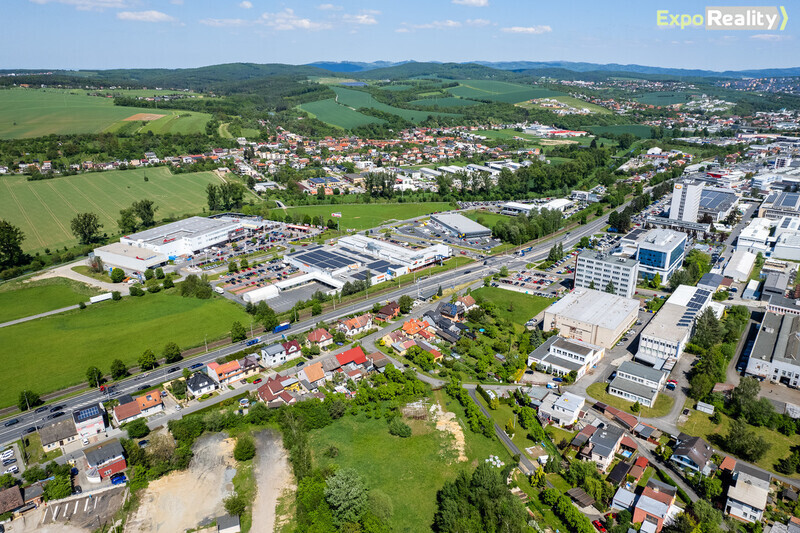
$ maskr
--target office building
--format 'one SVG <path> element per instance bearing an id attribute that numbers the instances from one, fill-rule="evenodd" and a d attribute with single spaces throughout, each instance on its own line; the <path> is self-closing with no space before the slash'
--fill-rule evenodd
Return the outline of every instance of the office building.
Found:
<path id="1" fill-rule="evenodd" d="M 703 187 L 701 194 L 698 212 L 699 220 L 709 216 L 712 222 L 719 222 L 727 218 L 733 212 L 737 205 L 739 200 L 737 195 L 734 191 L 727 189 L 712 187 Z"/>
<path id="2" fill-rule="evenodd" d="M 637 320 L 639 308 L 639 301 L 601 291 L 582 288 L 577 288 L 544 310 L 543 328 L 546 332 L 557 328 L 561 336 L 610 349 Z"/>
<path id="3" fill-rule="evenodd" d="M 668 281 L 674 272 L 681 267 L 684 259 L 687 239 L 686 235 L 676 231 L 665 229 L 653 229 L 646 233 L 637 244 L 636 258 L 639 263 L 639 271 L 641 276 L 651 280 L 658 273 L 663 283 Z"/>
<path id="4" fill-rule="evenodd" d="M 587 370 L 598 363 L 604 355 L 604 348 L 585 342 L 573 339 L 566 339 L 557 335 L 548 339 L 528 356 L 528 365 L 533 368 L 539 368 L 547 372 L 560 376 L 568 375 L 573 370 L 576 374 L 576 380 L 581 378 Z"/>
<path id="5" fill-rule="evenodd" d="M 800 209 L 800 193 L 794 192 L 771 192 L 759 208 L 758 215 L 761 218 L 767 218 L 773 220 L 778 220 L 785 216 L 796 216 Z"/>
<path id="6" fill-rule="evenodd" d="M 589 250 L 585 250 L 577 256 L 574 280 L 574 286 L 582 288 L 593 288 L 599 290 L 605 290 L 609 283 L 613 284 L 615 294 L 628 298 L 632 298 L 635 292 L 638 275 L 638 261 L 628 257 L 611 255 Z"/>
<path id="7" fill-rule="evenodd" d="M 697 222 L 701 198 L 701 194 L 704 187 L 704 183 L 698 183 L 687 181 L 675 183 L 673 189 L 673 193 L 669 215 L 670 219 L 688 222 Z"/>
<path id="8" fill-rule="evenodd" d="M 786 314 L 780 315 L 769 311 L 765 314 L 748 361 L 745 373 L 763 380 L 767 380 L 795 388 L 800 388 L 800 316 L 793 314 Z"/>
<path id="9" fill-rule="evenodd" d="M 655 404 L 658 394 L 666 379 L 667 372 L 629 361 L 625 361 L 618 367 L 616 376 L 609 385 L 608 390 L 609 394 L 623 398 L 631 402 L 639 402 L 642 406 L 651 407 Z"/>

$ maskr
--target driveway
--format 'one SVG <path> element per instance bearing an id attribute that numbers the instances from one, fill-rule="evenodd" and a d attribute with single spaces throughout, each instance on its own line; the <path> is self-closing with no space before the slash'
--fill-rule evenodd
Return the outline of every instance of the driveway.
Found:
<path id="1" fill-rule="evenodd" d="M 78 261 L 53 268 L 45 271 L 32 277 L 32 280 L 62 277 L 74 280 L 100 289 L 107 292 L 118 291 L 123 295 L 129 295 L 129 285 L 122 283 L 116 284 L 97 280 L 87 276 L 82 275 L 72 270 L 72 267 L 86 265 L 86 260 L 84 259 Z"/>

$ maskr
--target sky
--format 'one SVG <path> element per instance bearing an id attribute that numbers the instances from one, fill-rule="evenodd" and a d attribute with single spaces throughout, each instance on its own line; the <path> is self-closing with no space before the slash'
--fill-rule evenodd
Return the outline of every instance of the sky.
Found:
<path id="1" fill-rule="evenodd" d="M 317 61 L 552 61 L 558 60 L 705 69 L 718 71 L 800 66 L 800 3 L 795 14 L 792 4 L 786 7 L 789 19 L 785 31 L 710 31 L 700 28 L 659 27 L 656 23 L 656 10 L 667 10 L 675 15 L 703 13 L 705 4 L 696 1 L 530 0 L 301 0 L 293 1 L 257 0 L 1 0 L 0 9 L 4 23 L 0 38 L 0 69 L 183 68 L 237 62 L 305 64 Z M 728 1 L 724 5 L 753 5 L 752 0 Z"/>

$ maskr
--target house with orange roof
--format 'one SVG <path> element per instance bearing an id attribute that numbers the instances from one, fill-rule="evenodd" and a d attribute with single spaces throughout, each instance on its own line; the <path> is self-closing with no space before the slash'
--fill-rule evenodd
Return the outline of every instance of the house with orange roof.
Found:
<path id="1" fill-rule="evenodd" d="M 412 336 L 417 335 L 420 331 L 428 329 L 431 325 L 425 320 L 421 320 L 414 318 L 410 318 L 405 321 L 402 327 L 403 332 L 408 336 Z"/>
<path id="2" fill-rule="evenodd" d="M 227 384 L 235 380 L 243 372 L 238 360 L 234 360 L 223 364 L 212 362 L 207 365 L 207 372 L 210 378 L 215 381 L 219 385 Z"/>
<path id="3" fill-rule="evenodd" d="M 349 337 L 364 333 L 372 327 L 372 316 L 367 312 L 366 314 L 343 320 L 337 325 L 337 329 Z"/>
<path id="4" fill-rule="evenodd" d="M 304 367 L 297 375 L 301 382 L 305 381 L 308 385 L 303 384 L 307 389 L 316 388 L 324 384 L 325 382 L 325 373 L 321 362 L 317 362 Z"/>
<path id="5" fill-rule="evenodd" d="M 153 391 L 151 392 L 136 398 L 135 401 L 139 407 L 142 416 L 146 417 L 164 410 L 164 405 L 161 396 L 158 391 Z"/>

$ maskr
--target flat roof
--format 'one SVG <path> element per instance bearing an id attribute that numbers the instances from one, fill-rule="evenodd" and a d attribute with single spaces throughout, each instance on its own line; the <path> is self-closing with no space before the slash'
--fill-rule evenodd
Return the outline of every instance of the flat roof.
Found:
<path id="1" fill-rule="evenodd" d="M 800 366 L 800 316 L 790 314 L 778 315 L 767 311 L 764 317 L 750 357 L 768 361 L 782 363 L 794 366 Z"/>
<path id="2" fill-rule="evenodd" d="M 650 337 L 675 342 L 680 342 L 691 329 L 692 325 L 683 323 L 678 325 L 686 310 L 683 306 L 665 303 L 641 333 L 641 337 Z"/>
<path id="3" fill-rule="evenodd" d="M 665 372 L 660 370 L 631 361 L 624 361 L 618 368 L 618 372 L 622 372 L 649 380 L 659 382 L 664 376 Z"/>
<path id="4" fill-rule="evenodd" d="M 631 314 L 639 311 L 639 301 L 596 290 L 581 288 L 577 288 L 552 305 L 546 311 L 557 315 L 561 317 L 595 325 L 609 329 L 615 330 L 628 319 Z"/>
<path id="5" fill-rule="evenodd" d="M 651 250 L 666 251 L 670 251 L 676 247 L 681 241 L 685 241 L 686 235 L 677 231 L 661 228 L 657 228 L 649 231 L 643 238 L 639 240 L 639 246 Z"/>
<path id="6" fill-rule="evenodd" d="M 708 188 L 704 188 L 701 193 L 700 204 L 700 209 L 718 212 L 725 212 L 731 209 L 737 202 L 738 198 L 733 191 L 722 191 Z"/>
<path id="7" fill-rule="evenodd" d="M 154 244 L 163 244 L 164 240 L 168 240 L 191 237 L 227 228 L 232 228 L 240 226 L 242 224 L 226 220 L 214 219 L 195 216 L 122 237 L 129 240 L 147 242 Z"/>
<path id="8" fill-rule="evenodd" d="M 598 346 L 576 339 L 567 339 L 559 336 L 555 336 L 556 340 L 553 344 L 558 348 L 566 350 L 582 355 L 587 356 L 596 351 L 602 350 L 602 347 Z"/>
<path id="9" fill-rule="evenodd" d="M 430 219 L 460 234 L 467 234 L 484 233 L 491 234 L 491 229 L 488 228 L 458 213 L 452 214 L 432 214 Z"/>
<path id="10" fill-rule="evenodd" d="M 638 263 L 638 261 L 628 256 L 622 256 L 612 255 L 608 253 L 599 252 L 594 250 L 583 250 L 578 257 L 580 259 L 589 259 L 613 265 L 620 265 L 628 267 L 632 267 Z"/>

